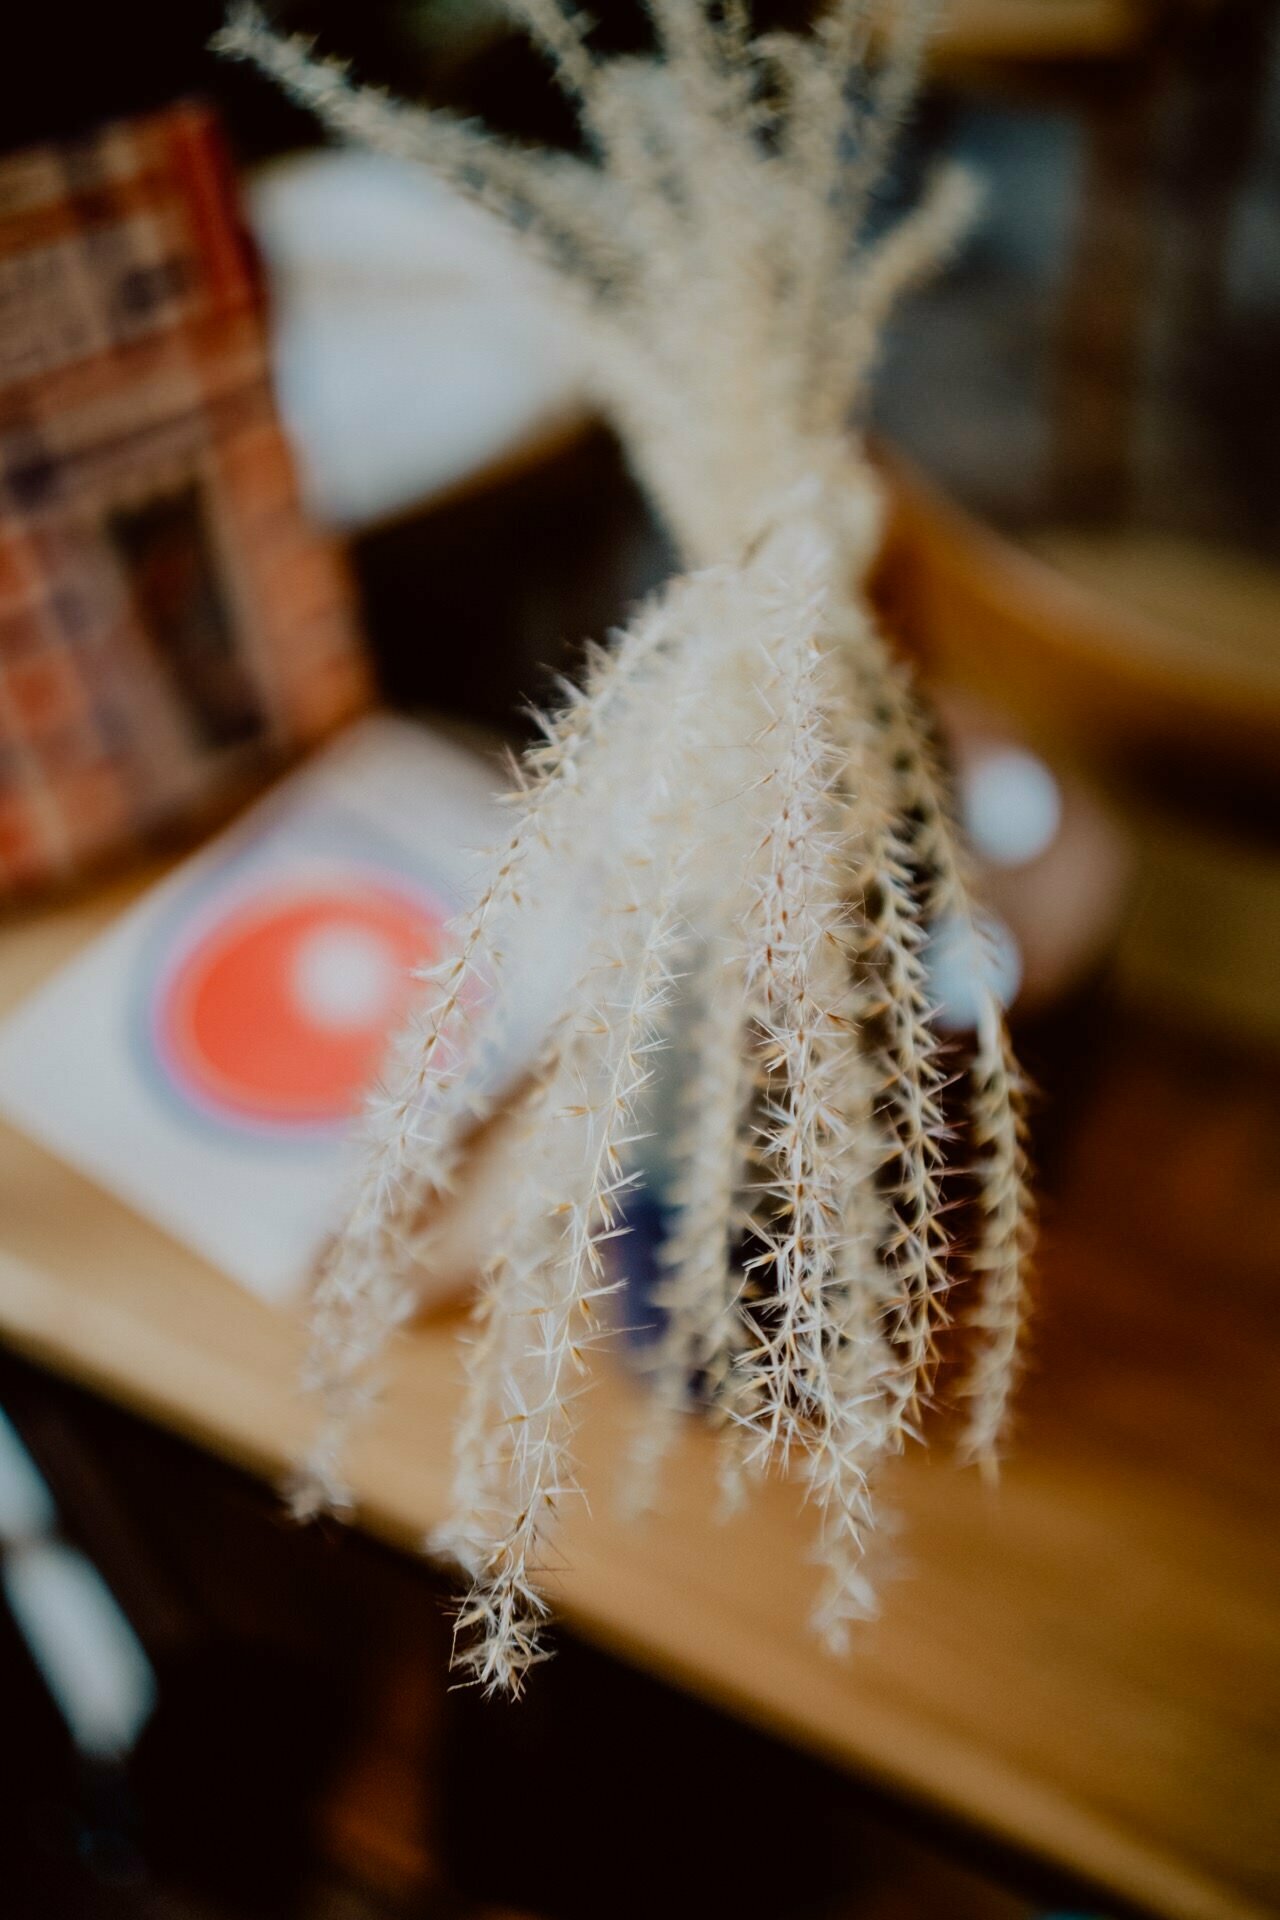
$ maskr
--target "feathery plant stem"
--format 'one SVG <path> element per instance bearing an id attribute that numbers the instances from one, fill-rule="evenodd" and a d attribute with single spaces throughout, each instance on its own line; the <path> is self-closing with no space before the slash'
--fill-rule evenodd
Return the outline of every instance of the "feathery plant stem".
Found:
<path id="1" fill-rule="evenodd" d="M 981 1336 L 965 1389 L 970 1415 L 961 1450 L 993 1474 L 1014 1385 L 1033 1229 L 1025 1146 L 1024 1085 L 1012 1051 L 1003 1011 L 990 984 L 991 966 L 982 966 L 989 940 L 975 905 L 962 843 L 952 821 L 948 787 L 937 760 L 929 724 L 921 714 L 901 664 L 894 661 L 883 639 L 868 621 L 859 630 L 861 647 L 872 676 L 888 762 L 897 786 L 895 816 L 910 825 L 910 862 L 921 877 L 927 925 L 960 927 L 978 964 L 973 983 L 978 1005 L 970 1080 L 970 1119 L 978 1160 L 979 1225 L 970 1264 L 979 1286 L 970 1319 Z"/>
<path id="2" fill-rule="evenodd" d="M 542 48 L 565 92 L 589 115 L 599 79 L 599 69 L 587 45 L 588 23 L 583 16 L 557 0 L 503 0 L 507 13 L 524 28 L 533 42 Z"/>
<path id="3" fill-rule="evenodd" d="M 443 110 L 422 110 L 395 101 L 378 89 L 354 85 L 343 62 L 317 58 L 308 38 L 274 33 L 253 0 L 235 6 L 213 44 L 221 53 L 256 64 L 339 137 L 399 159 L 425 166 L 460 193 L 514 228 L 535 258 L 559 272 L 566 288 L 577 281 L 585 297 L 613 279 L 621 264 L 610 227 L 616 216 L 605 175 L 573 157 L 516 147 Z"/>
<path id="4" fill-rule="evenodd" d="M 572 1450 L 577 1405 L 617 1279 L 609 1260 L 635 1174 L 635 1119 L 675 1000 L 695 999 L 675 1228 L 663 1262 L 664 1329 L 651 1362 L 650 1420 L 637 1441 L 637 1485 L 657 1473 L 697 1379 L 733 1443 L 727 1476 L 797 1467 L 816 1517 L 824 1579 L 814 1619 L 832 1646 L 874 1607 L 865 1565 L 876 1467 L 921 1426 L 943 1336 L 970 1344 L 964 1451 L 994 1463 L 1013 1385 L 1030 1230 L 1019 1078 L 995 995 L 983 988 L 960 1136 L 972 1139 L 978 1233 L 967 1262 L 947 1244 L 942 1072 L 926 974 L 930 935 L 948 921 L 982 934 L 927 721 L 864 596 L 882 514 L 867 458 L 849 432 L 889 310 L 952 251 L 975 210 L 973 182 L 943 168 L 918 209 L 868 242 L 871 205 L 915 89 L 933 17 L 932 0 L 831 0 L 811 32 L 754 35 L 745 0 L 650 0 L 655 56 L 605 59 L 569 0 L 507 0 L 579 112 L 585 157 L 514 146 L 453 115 L 398 105 L 237 5 L 218 44 L 267 71 L 338 134 L 423 165 L 505 224 L 535 261 L 580 350 L 585 382 L 615 424 L 686 571 L 600 653 L 526 758 L 511 836 L 423 994 L 369 1115 L 364 1169 L 315 1291 L 311 1374 L 323 1409 L 304 1505 L 342 1498 L 347 1431 L 370 1398 L 385 1342 L 413 1305 L 413 1277 L 476 1120 L 490 1111 L 527 941 L 581 897 L 583 951 L 506 1145 L 512 1207 L 495 1223 L 470 1355 L 447 1545 L 472 1582 L 458 1622 L 458 1658 L 482 1684 L 516 1692 L 539 1657 L 556 1517 L 580 1491 Z M 947 1329 L 949 1268 L 972 1275 L 972 1309 Z M 731 1258 L 742 1230 L 753 1248 L 744 1277 Z"/>
<path id="5" fill-rule="evenodd" d="M 601 818 L 605 787 L 616 785 L 616 773 L 605 754 L 609 730 L 625 714 L 637 725 L 652 723 L 655 694 L 666 690 L 663 657 L 675 640 L 669 612 L 660 605 L 635 623 L 613 652 L 594 656 L 582 688 L 569 688 L 561 713 L 542 722 L 543 738 L 525 757 L 523 781 L 514 794 L 515 824 L 476 903 L 454 928 L 447 956 L 423 977 L 429 998 L 393 1051 L 391 1087 L 377 1087 L 368 1104 L 363 1165 L 344 1232 L 327 1251 L 314 1292 L 307 1377 L 324 1410 L 317 1434 L 295 1480 L 292 1503 L 301 1516 L 351 1504 L 338 1468 L 350 1431 L 370 1399 L 370 1378 L 388 1339 L 412 1303 L 412 1274 L 430 1259 L 432 1214 L 448 1196 L 466 1134 L 492 1111 L 496 1081 L 491 1057 L 501 1053 L 510 1001 L 504 981 L 507 945 L 538 886 L 538 870 L 566 866 L 566 835 L 585 800 L 589 820 Z"/>
<path id="6" fill-rule="evenodd" d="M 677 1438 L 698 1380 L 712 1409 L 720 1409 L 743 1338 L 738 1303 L 742 1280 L 734 1259 L 739 1214 L 749 1176 L 749 1107 L 756 1083 L 755 1064 L 746 1049 L 745 991 L 738 958 L 726 958 L 727 930 L 713 936 L 699 970 L 705 1002 L 697 1008 L 693 1033 L 685 1044 L 689 1062 L 675 1151 L 679 1171 L 674 1194 L 675 1220 L 658 1253 L 663 1276 L 655 1291 L 655 1302 L 663 1318 L 654 1349 L 645 1361 L 651 1400 L 635 1438 L 624 1495 L 629 1512 L 642 1513 L 656 1505 L 661 1469 Z"/>
<path id="7" fill-rule="evenodd" d="M 589 959 L 553 1046 L 532 1109 L 522 1189 L 487 1293 L 481 1336 L 474 1349 L 457 1459 L 455 1518 L 441 1539 L 469 1571 L 473 1585 L 457 1621 L 461 1659 L 486 1687 L 518 1692 L 526 1670 L 540 1658 L 538 1631 L 544 1608 L 534 1582 L 557 1509 L 579 1491 L 570 1452 L 574 1407 L 590 1353 L 601 1337 L 599 1304 L 616 1289 L 603 1250 L 625 1229 L 621 1211 L 636 1174 L 630 1158 L 637 1103 L 650 1081 L 671 989 L 670 967 L 682 913 L 682 875 L 687 862 L 669 839 L 665 857 L 647 852 L 647 827 L 675 806 L 676 751 L 690 698 L 704 689 L 703 658 L 693 653 L 656 685 L 669 710 L 662 750 L 645 760 L 643 781 L 616 790 L 613 864 L 589 943 Z M 677 628 L 700 593 L 693 581 L 669 594 L 648 616 L 655 632 Z M 488 1415 L 500 1403 L 503 1417 L 496 1460 Z"/>
<path id="8" fill-rule="evenodd" d="M 978 1338 L 965 1389 L 968 1416 L 961 1451 L 991 1478 L 995 1476 L 1015 1383 L 1024 1310 L 1025 1278 L 1033 1234 L 1033 1213 L 1027 1190 L 1028 1170 L 1022 1102 L 1022 1080 L 1003 1022 L 984 1021 L 971 1071 L 973 1086 L 972 1108 L 982 1229 L 972 1262 L 979 1293 L 968 1319 Z"/>
<path id="9" fill-rule="evenodd" d="M 964 167 L 945 163 L 932 171 L 921 203 L 867 249 L 845 272 L 831 319 L 825 362 L 828 380 L 822 391 L 822 410 L 827 421 L 838 421 L 848 414 L 871 371 L 885 323 L 900 301 L 933 278 L 944 266 L 973 225 L 982 202 L 978 183 Z"/>
<path id="10" fill-rule="evenodd" d="M 767 822 L 751 869 L 745 927 L 748 1006 L 762 1036 L 767 1088 L 760 1133 L 768 1214 L 759 1224 L 764 1247 L 748 1267 L 768 1274 L 773 1297 L 755 1345 L 743 1359 L 759 1460 L 779 1454 L 783 1462 L 828 1401 L 826 1319 L 840 1225 L 839 1182 L 848 1144 L 839 1073 L 847 1029 L 850 988 L 840 940 L 847 905 L 833 854 L 835 756 L 822 721 L 824 580 L 804 552 L 782 569 L 796 596 L 780 622 L 761 695 L 769 715 L 764 737 L 777 743 L 776 759 L 762 778 L 769 805 Z"/>
<path id="11" fill-rule="evenodd" d="M 945 1083 L 925 964 L 926 923 L 919 909 L 910 819 L 884 791 L 884 774 L 871 750 L 871 722 L 845 705 L 842 724 L 849 747 L 852 789 L 848 835 L 858 849 L 856 888 L 862 913 L 851 936 L 852 966 L 862 988 L 861 1024 L 873 1087 L 873 1111 L 883 1134 L 884 1216 L 875 1242 L 887 1285 L 884 1328 L 900 1358 L 882 1374 L 886 1406 L 885 1442 L 896 1445 L 918 1425 L 937 1361 L 937 1333 L 945 1322 L 949 1246 L 944 1220 L 945 1124 L 940 1101 Z M 856 646 L 864 620 L 848 623 L 843 640 Z M 867 1187 L 876 1169 L 863 1175 Z"/>

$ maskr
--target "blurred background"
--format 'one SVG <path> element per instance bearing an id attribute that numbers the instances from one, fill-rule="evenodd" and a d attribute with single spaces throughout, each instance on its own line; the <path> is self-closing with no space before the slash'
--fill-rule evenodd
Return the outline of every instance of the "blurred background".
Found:
<path id="1" fill-rule="evenodd" d="M 1272 0 L 953 0 L 881 211 L 909 202 L 937 155 L 966 159 L 985 180 L 984 214 L 956 264 L 893 321 L 865 414 L 890 509 L 874 592 L 936 700 L 994 921 L 1004 991 L 1033 1078 L 1048 1237 L 1024 1424 L 1099 1460 L 1138 1459 L 1166 1537 L 1184 1539 L 1193 1494 L 1229 1547 L 1273 1530 L 1280 1139 L 1280 33 Z M 153 875 L 357 715 L 385 703 L 482 750 L 523 737 L 527 706 L 670 567 L 670 558 L 520 257 L 476 215 L 396 163 L 333 149 L 263 81 L 208 54 L 217 4 L 24 7 L 6 27 L 0 143 L 0 971 L 78 903 Z M 368 1540 L 293 1534 L 249 1479 L 24 1355 L 0 1351 L 0 1514 L 9 1546 L 0 1633 L 0 1904 L 7 1916 L 172 1916 L 710 1912 L 884 1917 L 1175 1911 L 996 1836 L 747 1726 L 573 1639 L 518 1717 L 445 1691 L 435 1574 Z M 1204 1765 L 1225 1805 L 1274 1793 L 1263 1707 L 1277 1696 L 1273 1573 L 1226 1553 L 1203 1642 L 1176 1624 L 1172 1590 L 1114 1628 L 1120 1667 L 1143 1632 L 1169 1645 L 1170 1673 L 1149 1676 L 1151 1818 L 1169 1823 Z M 351 58 L 360 75 L 541 141 L 572 141 L 568 112 L 494 0 L 278 0 L 272 18 Z M 1280 1865 L 1244 1815 L 1235 1831 L 1207 1810 L 1222 1904 L 1191 1890 L 1178 1913 L 1280 1912 Z M 704 1846 L 767 1803 L 777 1830 L 808 1822 L 807 1878 L 756 1857 L 736 1868 Z M 1161 1717 L 1202 1650 L 1224 1744 L 1181 1765 Z M 934 987 L 951 1028 L 966 1026 L 965 956 L 934 952 Z M 640 8 L 598 5 L 602 45 L 645 45 Z M 560 1843 L 565 1800 L 598 1800 L 609 1789 L 573 1858 Z M 38 1538 L 54 1567 L 47 1589 L 17 1567 Z M 795 24 L 800 4 L 758 9 L 761 24 Z"/>

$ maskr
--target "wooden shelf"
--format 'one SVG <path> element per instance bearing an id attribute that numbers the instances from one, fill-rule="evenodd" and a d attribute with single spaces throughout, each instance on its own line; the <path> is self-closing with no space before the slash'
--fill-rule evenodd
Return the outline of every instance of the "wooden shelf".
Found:
<path id="1" fill-rule="evenodd" d="M 1280 1755 L 1280 1600 L 1274 1316 L 1280 1210 L 1274 1187 L 1280 1121 L 1270 1069 L 1201 1062 L 1137 1033 L 1108 1049 L 1055 1198 L 1019 1445 L 998 1493 L 934 1455 L 906 1461 L 885 1494 L 903 1523 L 891 1546 L 902 1570 L 883 1584 L 883 1616 L 844 1664 L 825 1658 L 804 1630 L 814 1576 L 796 1492 L 775 1484 L 731 1527 L 713 1524 L 710 1448 L 691 1433 L 663 1519 L 631 1529 L 613 1517 L 608 1496 L 633 1401 L 613 1367 L 589 1400 L 581 1451 L 595 1510 L 567 1527 L 558 1600 L 567 1619 L 597 1642 L 811 1748 L 1171 1920 L 1262 1920 L 1280 1907 Z M 266 1309 L 37 1147 L 6 1129 L 0 1137 L 0 1338 L 261 1474 L 277 1475 L 307 1426 L 296 1392 L 299 1327 Z M 402 1339 L 387 1405 L 353 1461 L 366 1526 L 412 1548 L 443 1512 L 456 1375 L 453 1319 L 442 1319 Z M 12 924 L 0 939 L 0 1003 L 9 1004 L 111 916 L 128 889 Z"/>

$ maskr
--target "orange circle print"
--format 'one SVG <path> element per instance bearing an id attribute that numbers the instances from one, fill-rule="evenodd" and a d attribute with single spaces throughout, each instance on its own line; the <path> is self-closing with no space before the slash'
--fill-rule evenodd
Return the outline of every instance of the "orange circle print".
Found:
<path id="1" fill-rule="evenodd" d="M 389 1034 L 413 996 L 412 968 L 429 962 L 439 950 L 442 916 L 423 899 L 356 875 L 240 903 L 210 926 L 182 958 L 162 995 L 156 1031 L 161 1053 L 175 1081 L 197 1104 L 222 1116 L 291 1129 L 336 1123 L 351 1115 L 378 1065 Z"/>

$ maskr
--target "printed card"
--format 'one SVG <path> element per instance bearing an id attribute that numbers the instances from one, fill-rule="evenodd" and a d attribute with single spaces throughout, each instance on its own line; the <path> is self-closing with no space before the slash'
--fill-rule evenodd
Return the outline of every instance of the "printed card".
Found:
<path id="1" fill-rule="evenodd" d="M 340 1209 L 351 1172 L 353 1116 L 415 987 L 411 972 L 438 953 L 444 927 L 475 886 L 482 853 L 504 829 L 492 770 L 478 757 L 409 722 L 378 716 L 359 723 L 150 893 L 20 1008 L 0 1032 L 0 1112 L 268 1302 L 294 1298 Z M 517 1074 L 544 1023 L 534 982 L 507 1033 L 503 1075 Z"/>

